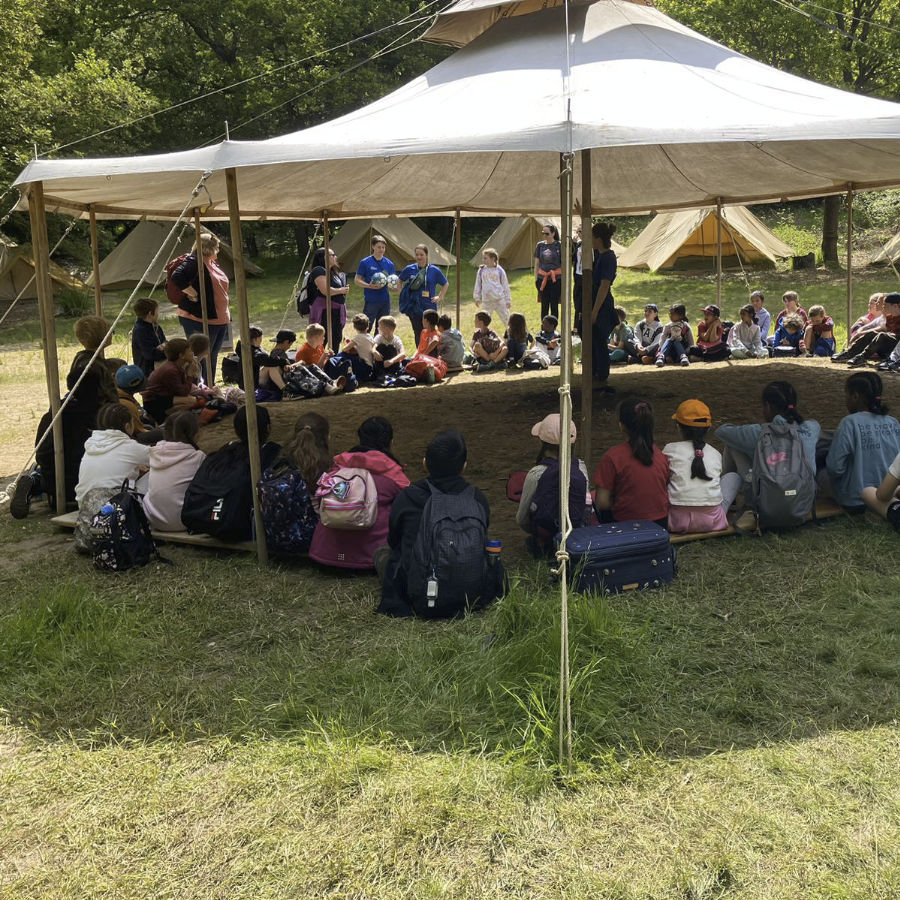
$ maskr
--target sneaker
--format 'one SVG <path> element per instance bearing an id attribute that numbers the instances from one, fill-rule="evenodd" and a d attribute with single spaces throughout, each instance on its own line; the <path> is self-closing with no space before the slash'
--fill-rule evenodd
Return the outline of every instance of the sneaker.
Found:
<path id="1" fill-rule="evenodd" d="M 430 365 L 425 368 L 424 378 L 425 382 L 430 385 L 434 384 L 436 380 L 436 376 L 435 371 L 433 366 Z"/>
<path id="2" fill-rule="evenodd" d="M 900 362 L 894 362 L 890 360 L 886 360 L 878 364 L 877 369 L 878 371 L 887 372 L 887 371 L 896 372 L 900 367 Z"/>
<path id="3" fill-rule="evenodd" d="M 854 368 L 865 367 L 867 364 L 867 360 L 864 354 L 860 354 L 853 357 L 847 362 L 848 367 Z"/>
<path id="4" fill-rule="evenodd" d="M 661 368 L 665 366 L 665 362 L 664 358 L 660 357 L 658 357 L 655 362 L 655 366 Z"/>
<path id="5" fill-rule="evenodd" d="M 346 383 L 346 379 L 344 376 L 340 376 L 332 383 L 326 383 L 325 388 L 325 395 L 333 395 L 340 392 L 344 389 Z"/>
<path id="6" fill-rule="evenodd" d="M 888 506 L 886 513 L 886 519 L 896 531 L 900 532 L 900 500 L 893 500 Z"/>
<path id="7" fill-rule="evenodd" d="M 515 367 L 520 370 L 524 368 L 524 357 L 522 357 L 515 363 Z"/>
<path id="8" fill-rule="evenodd" d="M 477 372 L 487 372 L 495 370 L 495 363 L 491 361 L 481 361 L 477 367 Z"/>
<path id="9" fill-rule="evenodd" d="M 687 355 L 683 355 L 680 360 L 680 365 L 683 367 L 688 366 L 691 364 Z"/>
<path id="10" fill-rule="evenodd" d="M 853 357 L 846 350 L 831 357 L 831 361 L 835 363 L 842 363 L 847 362 Z"/>
<path id="11" fill-rule="evenodd" d="M 21 476 L 15 485 L 14 491 L 10 503 L 10 513 L 13 518 L 20 519 L 24 519 L 29 513 L 31 499 L 35 496 L 35 480 L 32 473 L 29 472 Z"/>

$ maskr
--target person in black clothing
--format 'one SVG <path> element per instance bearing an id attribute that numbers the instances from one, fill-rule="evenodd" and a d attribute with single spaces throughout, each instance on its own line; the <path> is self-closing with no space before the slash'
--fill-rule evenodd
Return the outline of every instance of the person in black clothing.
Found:
<path id="1" fill-rule="evenodd" d="M 157 363 L 165 360 L 163 349 L 166 339 L 165 335 L 158 323 L 159 310 L 157 301 L 147 298 L 140 298 L 132 306 L 136 319 L 132 333 L 132 355 L 135 365 L 139 366 L 148 378 Z"/>
<path id="2" fill-rule="evenodd" d="M 407 577 L 410 555 L 418 533 L 424 507 L 431 494 L 429 483 L 442 493 L 459 494 L 469 486 L 462 474 L 467 464 L 467 447 L 462 434 L 454 429 L 437 434 L 427 447 L 423 463 L 428 478 L 410 485 L 396 497 L 391 508 L 389 522 L 388 547 L 376 550 L 375 561 L 376 570 L 382 580 L 382 598 L 377 612 L 396 617 L 406 617 L 414 615 L 407 596 Z M 490 506 L 484 494 L 475 487 L 475 499 L 485 512 L 487 526 L 490 521 Z"/>
<path id="3" fill-rule="evenodd" d="M 263 335 L 262 329 L 257 326 L 251 326 L 249 330 L 252 350 L 251 364 L 253 370 L 254 388 L 256 392 L 256 399 L 261 402 L 280 401 L 285 384 L 282 369 L 290 364 L 286 357 L 265 352 L 261 346 Z M 243 367 L 240 367 L 238 377 L 238 385 L 246 391 L 243 374 Z M 238 357 L 242 357 L 242 342 L 238 341 L 235 351 Z"/>

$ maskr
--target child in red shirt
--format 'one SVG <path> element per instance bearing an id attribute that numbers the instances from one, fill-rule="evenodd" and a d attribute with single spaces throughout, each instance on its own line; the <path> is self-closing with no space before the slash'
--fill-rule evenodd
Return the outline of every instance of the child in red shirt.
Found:
<path id="1" fill-rule="evenodd" d="M 625 400 L 618 406 L 619 426 L 626 440 L 607 451 L 601 459 L 592 479 L 596 487 L 595 506 L 600 511 L 611 510 L 612 521 L 653 520 L 664 528 L 668 527 L 669 500 L 667 486 L 670 476 L 668 459 L 653 442 L 653 417 L 650 403 L 640 400 Z"/>
<path id="2" fill-rule="evenodd" d="M 423 325 L 423 330 L 421 331 L 416 353 L 417 356 L 427 355 L 428 356 L 435 356 L 437 347 L 440 339 L 440 334 L 437 330 L 437 324 L 439 316 L 437 310 L 427 309 L 422 313 Z"/>
<path id="3" fill-rule="evenodd" d="M 311 323 L 306 330 L 304 343 L 300 345 L 295 355 L 295 362 L 301 362 L 309 365 L 324 366 L 331 354 L 330 350 L 324 346 L 326 332 L 324 327 L 317 323 Z"/>

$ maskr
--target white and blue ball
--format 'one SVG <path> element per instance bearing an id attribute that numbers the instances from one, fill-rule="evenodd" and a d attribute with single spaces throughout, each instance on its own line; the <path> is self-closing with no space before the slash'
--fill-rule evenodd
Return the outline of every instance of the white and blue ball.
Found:
<path id="1" fill-rule="evenodd" d="M 390 274 L 387 278 L 387 284 L 390 290 L 398 290 L 400 286 L 400 279 L 398 275 L 394 274 Z"/>
<path id="2" fill-rule="evenodd" d="M 386 276 L 384 272 L 378 270 L 371 278 L 370 283 L 373 288 L 382 288 L 388 284 L 388 276 Z"/>

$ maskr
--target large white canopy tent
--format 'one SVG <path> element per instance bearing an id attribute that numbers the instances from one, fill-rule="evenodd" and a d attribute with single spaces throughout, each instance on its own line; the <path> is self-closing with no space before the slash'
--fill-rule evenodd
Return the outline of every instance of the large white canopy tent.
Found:
<path id="1" fill-rule="evenodd" d="M 503 215 L 561 213 L 564 239 L 568 242 L 573 183 L 580 177 L 582 225 L 590 228 L 592 213 L 635 213 L 714 204 L 757 202 L 848 193 L 900 184 L 900 105 L 845 93 L 769 68 L 691 31 L 649 6 L 627 0 L 461 0 L 439 17 L 431 37 L 462 49 L 418 78 L 380 100 L 334 121 L 264 142 L 228 141 L 208 148 L 153 156 L 87 160 L 35 160 L 15 182 L 27 196 L 37 248 L 46 272 L 45 209 L 74 214 L 178 217 L 202 173 L 210 172 L 193 204 L 207 218 L 229 216 L 236 261 L 236 292 L 243 337 L 248 327 L 239 217 L 352 217 L 463 212 Z M 52 409 L 60 408 L 48 280 L 40 279 Z M 583 364 L 582 435 L 590 436 L 590 342 L 586 340 Z M 565 555 L 561 555 L 563 697 L 568 696 Z M 560 372 L 561 432 L 569 431 L 569 345 Z M 249 416 L 252 477 L 259 477 L 254 415 Z M 567 477 L 562 477 L 560 511 L 567 521 Z M 570 447 L 563 443 L 560 469 L 568 473 Z M 564 249 L 564 290 L 570 286 L 568 247 Z M 569 304 L 564 296 L 561 326 L 568 335 Z M 583 309 L 590 315 L 591 287 L 587 278 Z M 245 380 L 252 384 L 249 357 L 244 358 Z M 264 542 L 258 542 L 261 562 L 266 558 Z M 61 451 L 58 419 L 54 436 Z M 57 455 L 59 486 L 63 460 Z"/>

